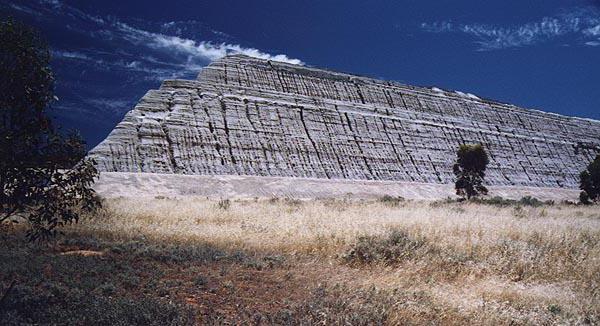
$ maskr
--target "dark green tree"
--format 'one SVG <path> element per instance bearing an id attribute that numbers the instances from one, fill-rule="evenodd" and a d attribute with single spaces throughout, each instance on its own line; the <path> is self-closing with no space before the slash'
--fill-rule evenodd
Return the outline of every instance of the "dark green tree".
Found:
<path id="1" fill-rule="evenodd" d="M 580 188 L 582 191 L 580 194 L 580 201 L 584 204 L 588 204 L 600 202 L 600 155 L 597 155 L 595 159 L 588 165 L 587 169 L 581 172 L 580 177 Z"/>
<path id="2" fill-rule="evenodd" d="M 457 178 L 455 185 L 457 195 L 469 199 L 475 196 L 482 194 L 484 195 L 488 193 L 488 189 L 483 184 L 486 168 L 489 162 L 488 156 L 481 144 L 477 144 L 475 145 L 461 145 L 457 152 L 457 161 L 453 167 L 453 171 Z"/>
<path id="3" fill-rule="evenodd" d="M 34 29 L 10 19 L 0 21 L 0 223 L 10 220 L 29 223 L 27 237 L 32 240 L 48 237 L 56 234 L 56 228 L 65 224 L 78 221 L 81 210 L 94 210 L 100 203 L 91 186 L 98 173 L 93 163 L 85 158 L 85 145 L 77 134 L 71 133 L 65 136 L 60 133 L 46 114 L 46 109 L 55 98 L 53 94 L 54 84 L 53 74 L 49 66 L 50 54 L 47 44 Z"/>

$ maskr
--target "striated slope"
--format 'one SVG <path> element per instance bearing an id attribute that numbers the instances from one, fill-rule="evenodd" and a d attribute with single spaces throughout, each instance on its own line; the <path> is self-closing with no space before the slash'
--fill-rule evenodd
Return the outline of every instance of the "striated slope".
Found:
<path id="1" fill-rule="evenodd" d="M 202 69 L 196 81 L 166 80 L 158 90 L 150 90 L 105 140 L 90 152 L 101 171 L 305 177 L 339 179 L 393 180 L 433 183 L 449 183 L 453 181 L 452 167 L 457 146 L 463 143 L 483 143 L 489 152 L 491 160 L 486 179 L 489 184 L 573 188 L 577 186 L 578 174 L 600 150 L 600 121 L 567 117 L 479 99 L 473 96 L 404 85 L 318 69 L 273 62 L 239 55 L 230 55 Z"/>

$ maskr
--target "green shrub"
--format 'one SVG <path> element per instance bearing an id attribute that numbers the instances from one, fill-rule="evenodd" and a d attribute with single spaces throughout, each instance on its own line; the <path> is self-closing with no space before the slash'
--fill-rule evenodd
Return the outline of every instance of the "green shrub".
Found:
<path id="1" fill-rule="evenodd" d="M 600 155 L 597 155 L 595 159 L 588 165 L 587 169 L 581 172 L 580 177 L 580 188 L 582 191 L 580 195 L 580 202 L 584 204 L 589 204 L 593 203 L 600 202 Z"/>
<path id="2" fill-rule="evenodd" d="M 488 189 L 483 184 L 486 168 L 489 162 L 488 155 L 481 144 L 475 145 L 461 145 L 457 152 L 457 161 L 453 167 L 453 171 L 457 179 L 455 183 L 456 194 L 467 199 L 480 195 L 484 195 L 488 193 Z"/>

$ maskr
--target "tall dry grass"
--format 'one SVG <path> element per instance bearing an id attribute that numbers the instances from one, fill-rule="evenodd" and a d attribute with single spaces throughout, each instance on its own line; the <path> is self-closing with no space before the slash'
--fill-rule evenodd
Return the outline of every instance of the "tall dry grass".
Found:
<path id="1" fill-rule="evenodd" d="M 289 201 L 284 200 L 254 201 L 233 201 L 227 209 L 220 208 L 218 202 L 200 199 L 108 199 L 105 210 L 90 223 L 79 224 L 80 230 L 107 231 L 118 231 L 132 235 L 143 234 L 164 239 L 188 241 L 200 240 L 250 249 L 283 251 L 287 253 L 314 253 L 335 254 L 361 235 L 373 235 L 382 234 L 393 228 L 400 228 L 415 236 L 423 236 L 442 246 L 451 246 L 467 251 L 471 248 L 496 246 L 506 240 L 520 243 L 532 240 L 542 243 L 561 243 L 570 245 L 592 242 L 600 229 L 600 209 L 592 206 L 499 207 L 477 204 L 451 204 L 423 202 L 405 202 L 396 206 L 376 201 Z"/>
<path id="2" fill-rule="evenodd" d="M 526 323 L 599 323 L 600 313 L 600 210 L 596 207 L 557 205 L 537 207 L 501 207 L 479 204 L 412 202 L 390 203 L 375 201 L 307 201 L 273 200 L 221 202 L 189 198 L 184 200 L 170 199 L 113 199 L 108 201 L 102 214 L 72 228 L 75 232 L 150 238 L 163 241 L 186 243 L 203 242 L 230 249 L 282 253 L 304 262 L 296 267 L 313 269 L 328 265 L 324 280 L 361 289 L 373 287 L 393 291 L 399 290 L 422 294 L 428 299 L 412 308 L 416 314 L 427 305 L 483 323 L 508 320 Z M 352 259 L 357 250 L 376 257 L 393 255 L 386 247 L 391 243 L 401 255 L 395 259 Z M 390 320 L 397 322 L 406 317 L 407 310 L 398 308 Z M 401 239 L 389 239 L 395 232 L 401 232 Z"/>

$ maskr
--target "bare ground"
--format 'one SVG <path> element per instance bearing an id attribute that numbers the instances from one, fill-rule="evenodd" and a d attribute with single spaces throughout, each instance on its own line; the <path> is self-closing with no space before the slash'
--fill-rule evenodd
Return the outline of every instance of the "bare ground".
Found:
<path id="1" fill-rule="evenodd" d="M 406 182 L 327 179 L 222 175 L 218 176 L 140 173 L 103 172 L 95 187 L 98 192 L 104 196 L 112 198 L 117 197 L 163 196 L 170 197 L 206 197 L 214 199 L 225 198 L 234 199 L 277 198 L 312 199 L 321 198 L 377 198 L 385 195 L 400 196 L 408 199 L 431 200 L 442 199 L 455 196 L 453 185 Z M 560 188 L 521 187 L 503 186 L 490 186 L 490 196 L 499 196 L 505 198 L 519 199 L 525 196 L 531 196 L 543 200 L 551 200 L 560 201 L 565 200 L 578 201 L 579 190 Z"/>

